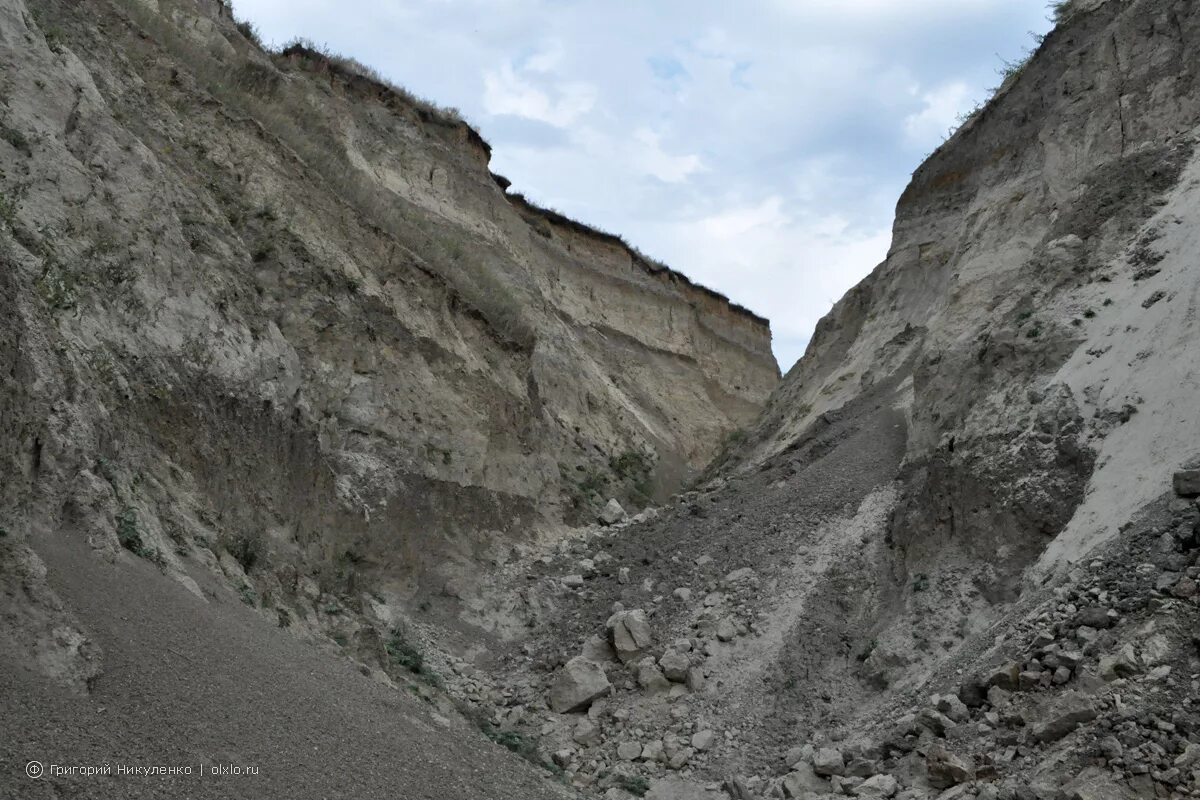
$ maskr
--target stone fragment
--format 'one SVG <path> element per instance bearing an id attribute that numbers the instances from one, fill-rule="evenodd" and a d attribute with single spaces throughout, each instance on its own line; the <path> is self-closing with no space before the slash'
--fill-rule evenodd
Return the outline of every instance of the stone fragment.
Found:
<path id="1" fill-rule="evenodd" d="M 785 795 L 790 798 L 806 798 L 812 795 L 820 795 L 828 793 L 831 789 L 829 781 L 817 775 L 809 764 L 797 764 L 794 770 L 785 775 L 782 781 L 782 785 Z"/>
<path id="2" fill-rule="evenodd" d="M 947 731 L 955 727 L 956 723 L 935 709 L 925 708 L 917 716 L 917 723 L 931 731 L 935 736 L 944 737 Z"/>
<path id="3" fill-rule="evenodd" d="M 652 781 L 649 790 L 645 796 L 645 800 L 728 800 L 728 796 L 723 792 L 711 790 L 700 784 L 683 778 L 669 777 Z"/>
<path id="4" fill-rule="evenodd" d="M 665 761 L 664 750 L 664 746 L 662 740 L 653 740 L 645 744 L 640 755 L 641 760 L 645 761 L 660 762 Z"/>
<path id="5" fill-rule="evenodd" d="M 966 704 L 958 697 L 954 695 L 947 694 L 947 695 L 936 696 L 934 704 L 937 710 L 956 723 L 966 722 L 970 718 L 970 713 Z"/>
<path id="6" fill-rule="evenodd" d="M 1014 691 L 1018 688 L 1019 674 L 1021 670 L 1021 666 L 1016 663 L 1009 663 L 996 668 L 985 677 L 984 685 L 990 687 L 998 687 L 1007 691 Z"/>
<path id="7" fill-rule="evenodd" d="M 620 760 L 627 761 L 632 761 L 637 759 L 642 753 L 642 746 L 636 742 L 629 741 L 618 743 L 617 750 L 617 756 Z"/>
<path id="8" fill-rule="evenodd" d="M 1092 702 L 1087 698 L 1075 692 L 1068 691 L 1059 696 L 1041 710 L 1041 719 L 1032 727 L 1032 733 L 1035 740 L 1042 743 L 1054 742 L 1067 736 L 1080 724 L 1094 720 L 1097 716 L 1097 712 Z"/>
<path id="9" fill-rule="evenodd" d="M 719 640 L 723 642 L 728 642 L 733 640 L 737 635 L 737 630 L 735 624 L 728 618 L 723 618 L 718 624 L 716 631 L 716 635 Z"/>
<path id="10" fill-rule="evenodd" d="M 1090 606 L 1081 610 L 1076 617 L 1076 625 L 1079 626 L 1089 627 L 1098 630 L 1106 629 L 1110 626 L 1111 622 L 1107 609 L 1097 606 Z"/>
<path id="11" fill-rule="evenodd" d="M 880 774 L 867 778 L 864 782 L 851 790 L 851 794 L 856 797 L 874 799 L 890 798 L 894 796 L 898 790 L 898 782 L 893 776 Z"/>
<path id="12" fill-rule="evenodd" d="M 1179 580 L 1172 589 L 1171 593 L 1174 597 L 1182 599 L 1188 599 L 1196 596 L 1198 589 L 1196 581 L 1188 577 L 1184 577 Z"/>
<path id="13" fill-rule="evenodd" d="M 610 693 L 612 688 L 602 668 L 596 663 L 580 656 L 578 656 L 567 662 L 554 681 L 549 694 L 549 703 L 552 710 L 557 713 L 565 713 L 585 708 L 595 700 Z"/>
<path id="14" fill-rule="evenodd" d="M 1101 657 L 1099 665 L 1099 674 L 1106 682 L 1134 675 L 1139 671 L 1140 667 L 1136 654 L 1131 644 L 1126 644 L 1116 653 Z"/>
<path id="15" fill-rule="evenodd" d="M 588 747 L 593 746 L 599 743 L 601 737 L 599 727 L 593 722 L 585 717 L 577 723 L 572 733 L 572 740 L 577 744 L 584 747 Z"/>
<path id="16" fill-rule="evenodd" d="M 753 578 L 757 575 L 752 568 L 744 567 L 733 571 L 726 575 L 722 582 L 723 586 L 731 586 Z"/>
<path id="17" fill-rule="evenodd" d="M 824 747 L 817 750 L 813 759 L 813 772 L 820 776 L 842 775 L 845 767 L 843 754 L 836 748 Z"/>
<path id="18" fill-rule="evenodd" d="M 705 685 L 705 678 L 703 670 L 699 667 L 693 666 L 688 669 L 685 679 L 685 684 L 688 690 L 694 693 L 702 691 Z"/>
<path id="19" fill-rule="evenodd" d="M 704 752 L 711 748 L 716 739 L 716 735 L 714 731 L 710 729 L 705 729 L 695 733 L 691 738 L 691 746 L 697 751 Z"/>
<path id="20" fill-rule="evenodd" d="M 630 582 L 630 567 L 619 567 L 617 578 L 618 583 L 624 585 Z"/>
<path id="21" fill-rule="evenodd" d="M 1195 497 L 1200 496 L 1200 469 L 1190 469 L 1175 472 L 1173 478 L 1173 487 L 1176 494 L 1182 497 Z"/>
<path id="22" fill-rule="evenodd" d="M 613 647 L 619 660 L 626 664 L 640 660 L 653 645 L 654 639 L 645 611 L 641 609 L 619 611 L 611 616 L 607 623 Z"/>
<path id="23" fill-rule="evenodd" d="M 681 683 L 686 682 L 690 662 L 687 656 L 674 650 L 667 650 L 659 660 L 659 666 L 664 676 L 672 682 Z"/>
<path id="24" fill-rule="evenodd" d="M 614 498 L 610 499 L 598 515 L 598 519 L 603 525 L 610 526 L 626 518 L 626 513 L 620 503 Z"/>
<path id="25" fill-rule="evenodd" d="M 646 658 L 638 666 L 637 680 L 642 689 L 650 693 L 657 693 L 669 691 L 672 686 L 651 658 Z"/>
<path id="26" fill-rule="evenodd" d="M 973 780 L 975 776 L 975 769 L 972 762 L 941 747 L 936 746 L 929 749 L 926 758 L 926 764 L 929 783 L 936 788 L 945 789 Z"/>

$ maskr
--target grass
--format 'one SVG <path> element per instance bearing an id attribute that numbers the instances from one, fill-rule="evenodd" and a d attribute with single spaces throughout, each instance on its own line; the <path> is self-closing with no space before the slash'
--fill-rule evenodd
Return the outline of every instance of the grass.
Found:
<path id="1" fill-rule="evenodd" d="M 434 686 L 440 686 L 442 682 L 440 676 L 426 664 L 424 656 L 420 649 L 408 639 L 403 630 L 399 628 L 393 628 L 388 639 L 385 644 L 385 648 L 391 663 L 409 671 L 427 683 Z"/>
<path id="2" fill-rule="evenodd" d="M 127 506 L 116 517 L 118 542 L 125 549 L 137 556 L 157 563 L 161 561 L 161 557 L 157 551 L 144 543 L 137 522 L 136 511 L 131 507 Z"/>
<path id="3" fill-rule="evenodd" d="M 615 777 L 615 786 L 627 792 L 636 796 L 641 797 L 648 793 L 650 786 L 648 781 L 645 777 L 638 775 L 628 775 L 620 774 Z"/>
<path id="4" fill-rule="evenodd" d="M 222 535 L 221 544 L 224 548 L 241 566 L 245 572 L 249 572 L 257 565 L 265 561 L 266 550 L 262 535 L 258 533 L 239 532 Z"/>
<path id="5" fill-rule="evenodd" d="M 253 589 L 250 585 L 244 583 L 239 587 L 238 591 L 240 599 L 247 605 L 253 607 L 257 606 L 257 596 Z"/>
<path id="6" fill-rule="evenodd" d="M 1049 6 L 1051 13 L 1051 20 L 1057 25 L 1062 24 L 1070 20 L 1074 13 L 1074 0 L 1054 0 Z"/>
<path id="7" fill-rule="evenodd" d="M 930 581 L 928 575 L 919 572 L 914 578 L 911 585 L 912 590 L 914 593 L 926 591 L 928 589 Z"/>

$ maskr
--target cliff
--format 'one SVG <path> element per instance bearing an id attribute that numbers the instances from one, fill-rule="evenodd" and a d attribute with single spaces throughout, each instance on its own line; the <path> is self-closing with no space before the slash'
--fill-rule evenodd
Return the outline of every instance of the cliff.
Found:
<path id="1" fill-rule="evenodd" d="M 4 156 L 6 364 L 39 380 L 9 379 L 6 421 L 6 509 L 24 524 L 58 525 L 73 502 L 104 503 L 95 534 L 115 548 L 119 514 L 131 515 L 143 546 L 178 570 L 199 543 L 203 558 L 218 560 L 229 540 L 260 553 L 273 569 L 325 570 L 340 592 L 369 579 L 407 593 L 449 554 L 464 559 L 489 543 L 592 518 L 611 496 L 635 508 L 669 495 L 712 458 L 723 435 L 750 422 L 778 380 L 767 322 L 637 253 L 619 240 L 508 195 L 488 169 L 489 146 L 463 121 L 375 78 L 348 61 L 297 45 L 273 55 L 243 36 L 223 3 L 119 0 L 88 5 L 10 0 L 4 7 L 6 97 Z"/>

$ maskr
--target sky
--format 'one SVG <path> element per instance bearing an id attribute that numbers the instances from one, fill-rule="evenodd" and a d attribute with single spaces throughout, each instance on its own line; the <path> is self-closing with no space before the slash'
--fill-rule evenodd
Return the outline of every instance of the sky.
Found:
<path id="1" fill-rule="evenodd" d="M 1050 27 L 1046 0 L 399 0 L 235 0 L 235 14 L 254 23 L 268 44 L 302 36 L 372 66 L 392 81 L 440 105 L 457 108 L 493 146 L 492 170 L 512 180 L 512 190 L 593 226 L 621 235 L 637 248 L 771 320 L 775 355 L 785 372 L 802 354 L 816 323 L 842 294 L 884 260 L 896 201 L 916 166 L 941 143 L 961 115 L 987 97 L 1003 60 L 1016 58 Z"/>

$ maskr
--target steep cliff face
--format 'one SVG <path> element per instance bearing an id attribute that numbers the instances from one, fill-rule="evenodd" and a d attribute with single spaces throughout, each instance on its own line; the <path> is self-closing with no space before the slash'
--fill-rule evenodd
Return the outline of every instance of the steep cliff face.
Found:
<path id="1" fill-rule="evenodd" d="M 271 56 L 240 34 L 225 4 L 205 0 L 118 0 L 98 3 L 4 0 L 3 232 L 5 341 L 5 507 L 13 525 L 87 525 L 97 545 L 149 553 L 175 571 L 200 557 L 267 591 L 293 595 L 315 569 L 322 592 L 363 588 L 362 577 L 408 592 L 404 580 L 481 546 L 487 531 L 520 537 L 566 520 L 590 519 L 610 495 L 636 507 L 672 492 L 711 458 L 722 435 L 751 421 L 778 379 L 767 323 L 609 237 L 509 196 L 488 169 L 488 145 L 460 120 L 364 75 L 354 64 L 299 47 Z"/>
<path id="2" fill-rule="evenodd" d="M 1050 34 L 1031 61 L 919 169 L 899 203 L 889 258 L 822 319 L 808 351 L 773 397 L 744 456 L 751 465 L 784 451 L 872 392 L 890 392 L 909 414 L 904 513 L 916 515 L 896 525 L 939 549 L 963 547 L 1011 577 L 1049 546 L 1050 558 L 1077 557 L 1085 544 L 1110 536 L 1133 511 L 1161 493 L 1171 472 L 1198 447 L 1196 421 L 1173 410 L 1195 386 L 1195 271 L 1190 269 L 1195 137 L 1200 108 L 1192 47 L 1200 25 L 1190 4 L 1166 2 L 1074 3 L 1069 21 Z M 1105 506 L 1102 520 L 1090 503 L 1075 513 L 1088 490 Z M 1178 386 L 1160 385 L 1163 374 L 1176 376 Z"/>
<path id="3" fill-rule="evenodd" d="M 588 636 L 600 633 L 615 604 L 644 612 L 656 640 L 628 664 L 610 668 L 616 695 L 591 716 L 607 721 L 599 745 L 581 748 L 570 768 L 600 780 L 623 739 L 664 743 L 668 765 L 683 762 L 736 797 L 849 795 L 927 797 L 1187 797 L 1200 783 L 1187 750 L 1200 719 L 1176 697 L 1195 689 L 1200 663 L 1192 636 L 1198 617 L 1200 509 L 1173 473 L 1199 461 L 1200 254 L 1200 7 L 1176 0 L 1081 0 L 1060 5 L 1061 22 L 1020 70 L 917 170 L 899 202 L 889 257 L 835 306 L 746 436 L 699 485 L 653 519 L 613 535 L 600 531 L 545 567 L 533 563 L 519 585 L 545 589 L 532 613 L 537 665 L 599 655 Z M 564 598 L 555 585 L 578 559 L 626 567 Z M 570 747 L 570 732 L 550 723 L 549 748 Z M 1154 725 L 1167 714 L 1178 739 L 1159 739 Z M 661 696 L 686 699 L 664 711 Z"/>

